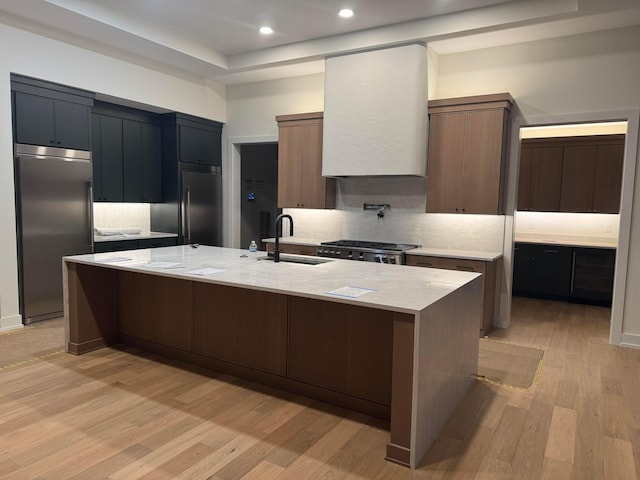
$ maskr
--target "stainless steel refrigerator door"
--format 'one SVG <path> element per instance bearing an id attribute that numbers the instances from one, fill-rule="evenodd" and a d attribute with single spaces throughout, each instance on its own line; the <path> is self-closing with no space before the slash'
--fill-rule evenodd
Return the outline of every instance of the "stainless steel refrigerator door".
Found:
<path id="1" fill-rule="evenodd" d="M 92 252 L 92 210 L 91 191 L 92 169 L 90 160 L 75 160 L 57 157 L 17 155 L 17 166 L 19 178 L 19 227 L 20 273 L 22 314 L 26 323 L 62 315 L 63 307 L 62 256 Z"/>
<path id="2" fill-rule="evenodd" d="M 222 182 L 221 175 L 201 172 L 182 170 L 181 175 L 182 199 L 182 234 L 184 243 L 196 243 L 213 246 L 222 246 L 222 240 Z"/>

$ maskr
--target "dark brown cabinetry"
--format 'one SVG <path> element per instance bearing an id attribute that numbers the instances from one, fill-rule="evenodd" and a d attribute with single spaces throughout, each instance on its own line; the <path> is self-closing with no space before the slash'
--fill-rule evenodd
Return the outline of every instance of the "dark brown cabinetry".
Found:
<path id="1" fill-rule="evenodd" d="M 475 272 L 482 274 L 482 317 L 480 320 L 480 335 L 483 336 L 488 334 L 493 328 L 493 322 L 495 310 L 495 301 L 497 274 L 497 261 L 487 261 L 428 256 L 407 254 L 406 257 L 406 265 L 415 266 Z"/>
<path id="2" fill-rule="evenodd" d="M 94 93 L 17 75 L 11 75 L 11 86 L 13 94 L 13 101 L 14 139 L 16 143 L 47 146 L 80 150 L 91 150 L 91 108 L 93 104 Z"/>
<path id="3" fill-rule="evenodd" d="M 521 154 L 518 196 L 518 209 L 536 211 L 558 211 L 560 203 L 562 176 L 563 147 L 552 146 L 535 148 L 527 146 L 523 143 Z"/>
<path id="4" fill-rule="evenodd" d="M 624 135 L 602 135 L 604 136 L 564 137 L 545 139 L 527 139 L 522 141 L 518 190 L 518 210 L 588 213 L 619 213 L 624 152 Z"/>
<path id="5" fill-rule="evenodd" d="M 198 354 L 283 376 L 286 375 L 287 358 L 286 354 L 287 332 L 287 297 L 279 294 L 224 286 L 214 286 L 202 283 L 194 283 L 194 352 Z"/>
<path id="6" fill-rule="evenodd" d="M 309 245 L 302 245 L 292 244 L 280 243 L 280 249 L 281 253 L 302 255 L 315 256 L 317 255 L 317 247 Z M 273 253 L 275 249 L 275 243 L 267 243 L 266 248 L 268 253 Z"/>
<path id="7" fill-rule="evenodd" d="M 510 110 L 513 103 L 512 97 L 508 93 L 483 96 L 436 100 L 430 101 L 428 106 L 430 121 L 429 126 L 427 200 L 427 213 L 455 213 L 500 214 L 504 211 L 503 198 Z"/>
<path id="8" fill-rule="evenodd" d="M 323 112 L 277 116 L 279 134 L 278 145 L 278 208 L 335 208 L 335 179 L 322 177 L 322 146 Z"/>
<path id="9" fill-rule="evenodd" d="M 290 297 L 289 314 L 288 375 L 292 378 L 386 405 L 391 405 L 391 392 L 393 325 L 387 312 L 366 308 L 297 297 Z"/>

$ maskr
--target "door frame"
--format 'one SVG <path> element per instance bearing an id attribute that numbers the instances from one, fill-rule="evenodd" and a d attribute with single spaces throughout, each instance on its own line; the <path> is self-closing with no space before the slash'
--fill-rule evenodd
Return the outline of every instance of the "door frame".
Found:
<path id="1" fill-rule="evenodd" d="M 224 236 L 222 245 L 233 248 L 242 248 L 240 244 L 241 232 L 241 146 L 247 144 L 270 143 L 278 144 L 278 134 L 273 135 L 253 136 L 228 137 L 225 143 L 227 151 L 223 158 L 223 191 L 224 199 L 223 204 L 229 206 L 223 213 Z"/>
<path id="2" fill-rule="evenodd" d="M 627 133 L 625 137 L 625 148 L 620 211 L 620 222 L 615 267 L 614 287 L 609 342 L 616 345 L 640 346 L 623 341 L 623 325 L 626 291 L 627 270 L 631 232 L 631 222 L 636 164 L 638 152 L 638 136 L 640 120 L 640 109 L 552 115 L 533 115 L 526 118 L 518 112 L 511 125 L 509 163 L 511 167 L 508 172 L 505 232 L 503 252 L 504 252 L 504 276 L 502 284 L 500 303 L 500 327 L 510 326 L 514 243 L 514 214 L 516 207 L 520 152 L 520 128 L 525 127 L 534 127 L 567 124 L 627 121 Z"/>

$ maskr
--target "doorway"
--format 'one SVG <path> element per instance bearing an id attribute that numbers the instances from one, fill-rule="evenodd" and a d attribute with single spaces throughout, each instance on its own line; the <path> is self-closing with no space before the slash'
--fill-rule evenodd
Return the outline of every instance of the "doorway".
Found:
<path id="1" fill-rule="evenodd" d="M 251 241 L 255 240 L 258 245 L 259 250 L 266 250 L 262 239 L 271 238 L 275 236 L 274 226 L 276 217 L 282 212 L 277 206 L 278 152 L 278 143 L 259 143 L 240 145 L 240 214 L 241 218 L 240 233 L 241 248 L 248 248 Z"/>
<path id="2" fill-rule="evenodd" d="M 520 127 L 520 160 L 513 223 L 513 248 L 512 293 L 513 297 L 542 299 L 547 302 L 543 308 L 555 310 L 558 318 L 570 303 L 611 306 L 614 296 L 613 288 L 616 268 L 615 253 L 619 241 L 624 159 L 628 121 L 611 121 L 607 122 L 548 125 L 537 127 Z M 523 302 L 512 302 L 512 308 L 517 304 L 521 310 Z"/>

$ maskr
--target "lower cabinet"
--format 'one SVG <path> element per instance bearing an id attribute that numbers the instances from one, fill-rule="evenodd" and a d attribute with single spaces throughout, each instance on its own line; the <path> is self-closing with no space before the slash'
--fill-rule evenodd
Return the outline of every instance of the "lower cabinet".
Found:
<path id="1" fill-rule="evenodd" d="M 193 327 L 191 322 L 176 321 L 177 319 L 191 318 L 193 310 L 192 297 L 192 282 L 185 280 L 178 280 L 161 276 L 146 275 L 132 272 L 119 272 L 118 281 L 119 300 L 118 305 L 118 330 L 122 334 L 184 351 L 192 350 L 193 334 Z"/>
<path id="2" fill-rule="evenodd" d="M 523 296 L 611 304 L 612 300 L 616 249 L 578 247 L 522 243 L 515 243 L 513 275 L 513 294 Z"/>
<path id="3" fill-rule="evenodd" d="M 200 283 L 194 283 L 194 353 L 284 376 L 286 375 L 287 311 L 287 297 L 283 295 L 260 291 Z"/>
<path id="4" fill-rule="evenodd" d="M 389 318 L 388 312 L 369 308 L 296 297 L 291 297 L 289 307 L 288 377 L 386 405 L 391 405 L 392 351 L 393 343 L 393 323 Z"/>
<path id="5" fill-rule="evenodd" d="M 609 304 L 612 302 L 615 267 L 616 250 L 612 249 L 582 248 L 574 248 L 573 255 L 573 264 L 570 299 Z"/>
<path id="6" fill-rule="evenodd" d="M 308 245 L 286 244 L 280 243 L 280 253 L 303 255 L 316 256 L 316 246 Z M 267 252 L 270 254 L 274 252 L 275 248 L 275 244 L 271 243 L 266 243 Z"/>
<path id="7" fill-rule="evenodd" d="M 564 299 L 568 298 L 571 284 L 572 247 L 539 244 L 516 243 L 514 253 L 513 284 L 512 291 L 516 295 Z"/>
<path id="8" fill-rule="evenodd" d="M 160 238 L 136 239 L 111 241 L 95 242 L 94 245 L 94 253 L 101 253 L 108 252 L 129 250 L 147 248 L 151 248 L 167 246 L 173 246 L 177 245 L 177 237 L 158 237 Z"/>
<path id="9" fill-rule="evenodd" d="M 483 315 L 480 322 L 480 335 L 483 336 L 488 334 L 493 328 L 493 321 L 495 310 L 495 302 L 497 271 L 497 261 L 487 261 L 473 260 L 406 254 L 406 265 L 415 266 L 475 272 L 483 274 L 482 280 L 483 302 L 482 307 Z"/>

